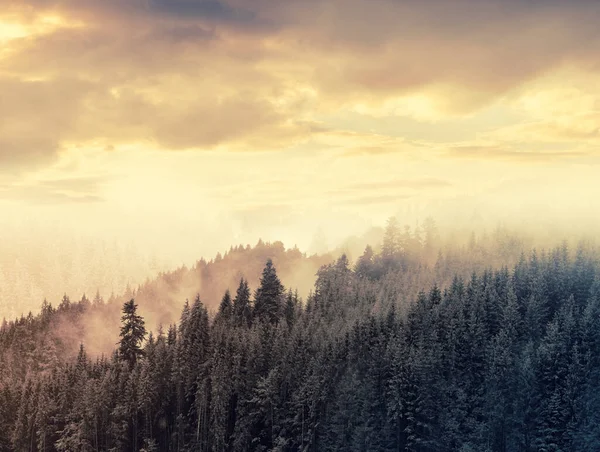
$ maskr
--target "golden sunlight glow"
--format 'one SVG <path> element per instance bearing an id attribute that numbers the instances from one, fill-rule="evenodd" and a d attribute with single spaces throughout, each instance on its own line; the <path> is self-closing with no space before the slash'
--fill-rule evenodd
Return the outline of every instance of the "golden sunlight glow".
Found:
<path id="1" fill-rule="evenodd" d="M 19 22 L 16 18 L 4 19 L 0 16 L 0 44 L 7 44 L 9 41 L 33 36 L 50 34 L 59 29 L 70 28 L 81 28 L 85 26 L 84 22 L 77 20 L 72 20 L 55 14 L 47 15 L 41 15 L 35 16 L 33 20 L 25 22 Z"/>
<path id="2" fill-rule="evenodd" d="M 391 116 L 406 117 L 411 117 L 417 120 L 428 122 L 443 119 L 445 115 L 437 107 L 435 98 L 431 94 L 423 93 L 415 93 L 398 97 L 387 98 L 380 105 L 374 105 L 359 103 L 354 106 L 354 110 L 358 113 L 375 117 L 387 117 Z"/>
<path id="3" fill-rule="evenodd" d="M 8 22 L 0 19 L 0 44 L 11 40 L 20 38 L 24 37 L 28 35 L 28 28 L 20 23 Z"/>
<path id="4" fill-rule="evenodd" d="M 447 2 L 371 2 L 367 0 L 308 2 L 248 2 L 217 0 L 205 8 L 193 8 L 185 2 L 130 2 L 81 0 L 58 2 L 8 0 L 0 15 L 0 213 L 18 223 L 41 216 L 77 233 L 119 237 L 183 263 L 229 248 L 233 240 L 251 243 L 285 238 L 308 250 L 318 229 L 325 233 L 331 246 L 396 214 L 409 224 L 428 216 L 470 228 L 474 211 L 486 226 L 501 221 L 561 221 L 599 216 L 591 201 L 600 196 L 597 176 L 600 162 L 600 67 L 597 44 L 600 40 L 594 2 L 554 3 L 538 15 L 533 7 L 493 0 L 455 2 L 473 7 L 453 11 Z M 502 8 L 507 16 L 489 16 Z"/>

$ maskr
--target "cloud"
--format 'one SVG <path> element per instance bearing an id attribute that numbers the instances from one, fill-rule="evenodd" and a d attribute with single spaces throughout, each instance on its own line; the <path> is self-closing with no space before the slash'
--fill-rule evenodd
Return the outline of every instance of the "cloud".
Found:
<path id="1" fill-rule="evenodd" d="M 214 98 L 208 98 L 206 103 L 195 104 L 186 109 L 180 110 L 174 107 L 171 115 L 163 114 L 163 121 L 152 126 L 155 138 L 165 147 L 177 148 L 212 147 L 227 143 L 244 140 L 244 147 L 252 149 L 247 145 L 247 141 L 256 141 L 256 147 L 268 147 L 277 146 L 284 147 L 304 130 L 303 125 L 287 121 L 287 117 L 279 111 L 269 102 L 254 98 L 250 92 L 247 96 L 242 95 L 220 101 Z"/>
<path id="2" fill-rule="evenodd" d="M 451 187 L 453 184 L 445 180 L 433 178 L 422 178 L 420 179 L 395 179 L 384 181 L 378 181 L 364 182 L 346 185 L 335 189 L 327 190 L 324 194 L 327 198 L 329 203 L 336 205 L 354 205 L 358 206 L 371 205 L 392 204 L 412 197 L 418 192 L 421 196 L 424 191 L 447 188 Z"/>
<path id="3" fill-rule="evenodd" d="M 536 121 L 523 123 L 499 129 L 490 135 L 490 137 L 507 141 L 517 139 L 522 142 L 554 143 L 557 142 L 569 143 L 576 142 L 592 144 L 597 144 L 600 140 L 600 112 L 593 111 L 565 116 L 559 116 L 546 120 Z"/>
<path id="4" fill-rule="evenodd" d="M 29 165 L 49 162 L 54 158 L 60 146 L 60 140 L 72 130 L 81 106 L 81 96 L 89 89 L 89 85 L 76 79 L 63 79 L 51 82 L 37 81 L 25 81 L 12 77 L 0 77 L 0 95 L 2 100 L 0 104 L 0 167 Z"/>
<path id="5" fill-rule="evenodd" d="M 343 9 L 340 2 L 328 2 L 332 6 L 311 25 L 306 25 L 306 48 L 315 49 L 320 55 L 314 82 L 324 93 L 340 102 L 351 102 L 357 98 L 373 102 L 419 90 L 432 95 L 438 108 L 448 113 L 462 114 L 477 109 L 516 88 L 525 82 L 565 62 L 578 60 L 599 61 L 595 51 L 581 52 L 582 44 L 599 35 L 589 15 L 599 10 L 597 5 L 582 3 L 566 6 L 538 3 L 529 7 L 526 2 L 486 1 L 419 2 L 354 2 Z"/>
<path id="6" fill-rule="evenodd" d="M 589 152 L 574 150 L 557 151 L 553 150 L 543 150 L 536 151 L 528 150 L 518 150 L 500 145 L 456 145 L 447 150 L 446 155 L 453 158 L 460 158 L 490 160 L 506 160 L 524 162 L 550 162 L 565 159 L 575 159 L 589 156 Z"/>
<path id="7" fill-rule="evenodd" d="M 354 206 L 359 206 L 383 204 L 394 204 L 406 199 L 411 198 L 411 195 L 404 195 L 384 194 L 382 195 L 378 195 L 358 196 L 345 199 L 336 200 L 334 204 L 346 204 Z"/>
<path id="8" fill-rule="evenodd" d="M 395 147 L 390 147 L 374 145 L 372 146 L 364 146 L 352 147 L 344 151 L 344 154 L 347 156 L 377 155 L 393 153 L 398 151 L 399 149 Z"/>
<path id="9" fill-rule="evenodd" d="M 47 180 L 42 180 L 37 183 L 38 186 L 53 190 L 75 192 L 84 194 L 95 193 L 103 186 L 112 180 L 112 177 L 102 176 L 98 176 L 94 177 L 76 177 Z"/>
<path id="10" fill-rule="evenodd" d="M 0 200 L 24 202 L 29 204 L 42 205 L 69 204 L 85 204 L 103 202 L 103 198 L 97 195 L 87 194 L 76 195 L 46 188 L 41 185 L 30 185 L 28 186 L 0 186 Z"/>
<path id="11" fill-rule="evenodd" d="M 57 176 L 49 178 L 23 180 L 13 179 L 10 183 L 6 182 L 0 186 L 0 200 L 25 202 L 29 204 L 42 205 L 93 203 L 104 202 L 103 191 L 104 187 L 116 178 L 112 176 L 100 175 L 86 176 L 65 177 Z"/>
<path id="12" fill-rule="evenodd" d="M 86 142 L 92 140 L 103 139 L 115 142 L 147 140 L 167 149 L 208 149 L 228 143 L 232 149 L 244 150 L 282 148 L 310 133 L 313 127 L 307 123 L 291 121 L 285 113 L 268 101 L 255 97 L 251 93 L 221 98 L 217 94 L 203 93 L 195 99 L 184 101 L 167 99 L 157 102 L 132 88 L 123 88 L 115 92 L 100 84 L 61 79 L 33 82 L 11 79 L 0 79 L 0 87 L 5 101 L 0 106 L 0 117 L 5 118 L 0 124 L 0 161 L 7 165 L 38 163 L 48 163 L 55 157 L 64 142 Z"/>
<path id="13" fill-rule="evenodd" d="M 596 74 L 600 66 L 600 33 L 594 18 L 600 10 L 598 2 L 467 0 L 446 1 L 338 0 L 281 1 L 251 0 L 65 0 L 6 0 L 12 19 L 25 24 L 26 35 L 9 40 L 0 56 L 0 161 L 5 169 L 51 163 L 65 143 L 82 143 L 102 139 L 118 145 L 124 142 L 148 142 L 166 150 L 174 149 L 257 151 L 282 149 L 315 139 L 328 143 L 323 136 L 336 127 L 318 120 L 325 114 L 335 115 L 342 111 L 386 111 L 386 117 L 412 117 L 433 122 L 445 117 L 469 116 L 494 103 L 506 101 L 534 80 L 565 65 L 577 66 Z M 398 136 L 341 144 L 348 156 L 401 152 L 410 144 Z M 598 133 L 592 128 L 559 132 L 569 140 L 586 140 Z"/>
<path id="14" fill-rule="evenodd" d="M 423 178 L 419 179 L 396 179 L 387 181 L 377 182 L 359 183 L 348 186 L 349 189 L 356 190 L 372 190 L 405 188 L 414 189 L 443 188 L 452 186 L 453 184 L 446 180 L 434 178 Z"/>
<path id="15" fill-rule="evenodd" d="M 214 29 L 198 25 L 190 24 L 181 26 L 171 25 L 157 30 L 153 30 L 146 35 L 146 39 L 157 42 L 166 42 L 172 45 L 194 42 L 200 42 L 213 40 L 218 38 Z"/>
<path id="16" fill-rule="evenodd" d="M 158 13 L 170 15 L 188 20 L 192 17 L 202 18 L 223 23 L 230 23 L 242 25 L 249 24 L 253 24 L 258 21 L 257 14 L 253 11 L 230 5 L 225 2 L 214 0 L 150 0 L 148 3 L 151 10 Z"/>

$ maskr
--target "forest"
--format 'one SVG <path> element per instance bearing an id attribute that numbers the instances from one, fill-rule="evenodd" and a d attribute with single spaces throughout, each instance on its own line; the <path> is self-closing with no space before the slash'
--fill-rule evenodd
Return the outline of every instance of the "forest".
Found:
<path id="1" fill-rule="evenodd" d="M 589 240 L 536 249 L 516 234 L 497 232 L 484 238 L 442 243 L 432 222 L 420 231 L 402 230 L 394 218 L 389 220 L 380 246 L 368 246 L 354 262 L 344 254 L 319 266 L 313 288 L 304 298 L 278 274 L 279 267 L 301 265 L 299 253 L 282 251 L 280 244 L 259 244 L 255 249 L 241 247 L 200 266 L 202 273 L 185 271 L 178 281 L 212 273 L 224 259 L 236 260 L 223 293 L 203 282 L 205 292 L 187 296 L 185 291 L 168 291 L 181 296 L 178 319 L 161 323 L 168 317 L 160 316 L 156 327 L 148 321 L 147 312 L 160 312 L 161 287 L 180 273 L 165 274 L 137 289 L 106 301 L 99 295 L 72 302 L 66 294 L 56 307 L 45 300 L 39 313 L 4 322 L 0 328 L 0 451 L 410 451 L 419 452 L 592 451 L 600 449 L 600 249 Z M 110 351 L 90 350 L 99 319 L 117 324 Z M 246 269 L 258 266 L 263 270 L 257 277 Z"/>

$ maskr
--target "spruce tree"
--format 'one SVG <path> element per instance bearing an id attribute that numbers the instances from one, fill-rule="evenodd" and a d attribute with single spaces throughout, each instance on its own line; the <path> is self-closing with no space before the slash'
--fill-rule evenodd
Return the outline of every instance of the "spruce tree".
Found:
<path id="1" fill-rule="evenodd" d="M 290 328 L 293 326 L 295 320 L 297 303 L 298 303 L 297 294 L 292 293 L 291 288 L 287 295 L 286 299 L 285 308 L 285 312 L 284 312 L 287 323 Z"/>
<path id="2" fill-rule="evenodd" d="M 222 323 L 228 324 L 232 316 L 233 310 L 232 302 L 229 290 L 227 290 L 224 295 L 220 304 L 218 313 L 215 319 L 215 324 Z"/>
<path id="3" fill-rule="evenodd" d="M 130 301 L 124 303 L 122 310 L 122 318 L 121 316 L 122 325 L 120 335 L 121 339 L 119 345 L 119 355 L 121 359 L 129 363 L 131 368 L 143 354 L 141 345 L 146 335 L 145 323 L 142 317 L 137 314 L 137 306 L 132 298 Z"/>
<path id="4" fill-rule="evenodd" d="M 399 240 L 400 232 L 397 219 L 394 217 L 390 217 L 388 220 L 383 240 L 382 251 L 382 256 L 386 262 L 396 257 L 400 249 Z"/>
<path id="5" fill-rule="evenodd" d="M 233 312 L 234 322 L 236 326 L 243 326 L 250 327 L 252 320 L 252 308 L 250 304 L 250 292 L 247 281 L 243 278 L 241 278 L 239 286 L 237 290 L 233 305 Z"/>
<path id="6" fill-rule="evenodd" d="M 371 278 L 373 274 L 373 258 L 374 254 L 371 246 L 367 245 L 362 256 L 359 258 L 355 267 L 355 272 L 359 277 L 364 278 Z"/>
<path id="7" fill-rule="evenodd" d="M 260 285 L 255 294 L 255 300 L 254 317 L 263 322 L 268 322 L 273 324 L 278 322 L 282 313 L 282 296 L 284 292 L 284 288 L 277 275 L 271 259 L 268 259 L 260 281 Z"/>

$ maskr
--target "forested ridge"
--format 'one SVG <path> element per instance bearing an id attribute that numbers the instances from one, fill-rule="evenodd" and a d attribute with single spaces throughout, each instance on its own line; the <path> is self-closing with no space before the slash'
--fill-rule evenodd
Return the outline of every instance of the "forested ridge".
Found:
<path id="1" fill-rule="evenodd" d="M 270 258 L 277 267 L 280 277 L 307 294 L 314 283 L 317 270 L 334 258 L 331 254 L 307 256 L 295 248 L 285 249 L 281 242 L 271 243 L 260 241 L 253 247 L 239 245 L 209 260 L 201 259 L 191 266 L 182 266 L 173 270 L 161 272 L 136 287 L 127 286 L 122 293 L 112 293 L 107 296 L 96 290 L 93 296 L 84 294 L 77 299 L 72 299 L 67 292 L 57 300 L 50 299 L 42 301 L 40 312 L 45 315 L 57 311 L 48 325 L 49 335 L 43 340 L 55 342 L 51 345 L 60 349 L 59 355 L 76 355 L 80 341 L 85 343 L 87 351 L 93 354 L 103 353 L 110 355 L 119 333 L 119 320 L 122 304 L 132 298 L 142 307 L 148 330 L 155 330 L 160 324 L 167 325 L 178 322 L 184 300 L 199 295 L 209 311 L 217 311 L 223 293 L 227 290 L 235 290 L 241 278 L 246 279 L 251 287 L 257 287 L 265 261 Z M 32 333 L 19 340 L 29 343 L 25 347 L 28 351 L 18 351 L 18 361 L 34 362 L 46 358 L 39 356 L 39 332 L 35 327 Z M 36 316 L 26 311 L 18 321 L 22 325 Z M 68 308 L 75 304 L 79 305 L 74 311 Z"/>
<path id="2" fill-rule="evenodd" d="M 144 320 L 144 306 L 133 299 L 118 300 L 121 310 L 120 334 L 114 336 L 114 353 L 94 357 L 82 342 L 75 357 L 67 353 L 77 337 L 84 337 L 85 319 L 91 312 L 108 308 L 101 298 L 71 302 L 66 296 L 57 308 L 46 302 L 40 313 L 4 323 L 0 329 L 0 451 L 262 451 L 600 451 L 600 250 L 594 245 L 582 242 L 577 246 L 562 245 L 548 250 L 529 250 L 516 239 L 504 240 L 502 248 L 475 241 L 441 251 L 432 236 L 403 233 L 391 219 L 380 251 L 369 248 L 352 264 L 345 255 L 319 269 L 313 291 L 303 301 L 292 288 L 284 286 L 271 259 L 267 258 L 255 291 L 241 275 L 235 290 L 225 292 L 214 317 L 200 295 L 184 304 L 178 321 L 153 332 Z M 78 325 L 68 338 L 56 334 L 64 325 Z"/>

